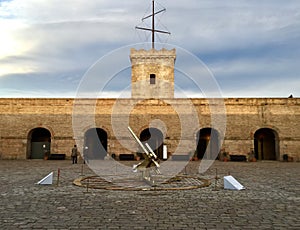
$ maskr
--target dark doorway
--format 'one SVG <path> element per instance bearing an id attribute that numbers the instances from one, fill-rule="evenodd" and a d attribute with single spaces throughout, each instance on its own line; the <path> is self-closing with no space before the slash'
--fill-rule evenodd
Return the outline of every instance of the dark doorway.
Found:
<path id="1" fill-rule="evenodd" d="M 158 129 L 154 128 L 148 128 L 144 130 L 143 130 L 140 135 L 140 139 L 143 143 L 148 143 L 152 149 L 159 159 L 163 159 L 163 136 L 162 132 Z"/>
<path id="2" fill-rule="evenodd" d="M 219 137 L 218 133 L 215 129 L 209 128 L 202 128 L 197 134 L 197 147 L 196 152 L 197 150 L 197 156 L 199 159 L 203 159 L 206 151 L 207 151 L 206 159 L 216 159 L 217 155 L 218 157 L 219 149 Z"/>
<path id="3" fill-rule="evenodd" d="M 104 159 L 104 158 L 107 154 L 107 132 L 104 130 L 100 128 L 93 128 L 88 130 L 85 134 L 84 143 L 84 157 L 88 159 Z"/>
<path id="4" fill-rule="evenodd" d="M 28 150 L 29 154 L 28 155 L 30 159 L 42 159 L 46 156 L 45 155 L 50 153 L 51 141 L 51 135 L 50 131 L 44 128 L 36 128 L 32 130 L 31 130 L 28 136 L 28 140 L 29 146 Z"/>
<path id="5" fill-rule="evenodd" d="M 276 152 L 277 152 L 278 147 L 277 149 L 278 144 L 276 136 L 277 136 L 275 131 L 271 129 L 267 128 L 264 128 L 257 130 L 254 135 L 254 143 L 255 155 L 256 159 L 261 160 L 276 160 L 277 156 Z"/>

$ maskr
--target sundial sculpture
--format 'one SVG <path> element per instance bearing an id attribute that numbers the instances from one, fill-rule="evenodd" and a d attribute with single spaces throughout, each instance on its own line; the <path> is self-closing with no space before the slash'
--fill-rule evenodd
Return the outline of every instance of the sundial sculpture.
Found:
<path id="1" fill-rule="evenodd" d="M 135 134 L 129 126 L 128 129 L 140 147 L 142 148 L 144 157 L 145 158 L 143 161 L 136 165 L 134 165 L 133 170 L 138 170 L 142 172 L 142 176 L 145 181 L 153 183 L 151 182 L 151 178 L 148 170 L 152 167 L 154 167 L 153 168 L 157 174 L 161 174 L 159 170 L 160 165 L 159 165 L 157 156 L 153 151 L 147 142 L 146 144 L 145 142 L 145 147 L 143 144 Z"/>

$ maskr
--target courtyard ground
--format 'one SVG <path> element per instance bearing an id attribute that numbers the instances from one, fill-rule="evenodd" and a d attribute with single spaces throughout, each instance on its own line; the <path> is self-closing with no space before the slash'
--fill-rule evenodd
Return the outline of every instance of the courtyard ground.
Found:
<path id="1" fill-rule="evenodd" d="M 216 161 L 209 170 L 199 176 L 212 179 L 212 184 L 208 187 L 190 190 L 142 191 L 116 191 L 97 189 L 90 189 L 74 186 L 72 182 L 83 174 L 87 176 L 94 174 L 86 165 L 81 163 L 72 165 L 70 161 L 48 161 L 38 160 L 12 161 L 0 160 L 0 229 L 7 229 L 300 229 L 300 163 L 270 161 L 250 163 L 242 162 L 222 162 Z M 216 190 L 214 180 L 216 169 L 218 169 L 218 176 L 223 177 L 229 173 L 237 179 L 247 189 L 239 191 L 224 190 L 222 179 L 218 183 Z M 54 184 L 49 186 L 36 185 L 35 183 L 52 171 L 54 172 Z M 60 179 L 57 187 L 56 184 L 58 167 L 60 171 Z M 192 162 L 191 168 L 196 167 L 197 162 Z"/>

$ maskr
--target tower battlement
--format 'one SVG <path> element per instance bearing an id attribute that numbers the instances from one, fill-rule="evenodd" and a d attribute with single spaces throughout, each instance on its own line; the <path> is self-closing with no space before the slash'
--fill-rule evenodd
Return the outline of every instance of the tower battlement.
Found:
<path id="1" fill-rule="evenodd" d="M 152 61 L 156 60 L 159 61 L 163 59 L 170 59 L 171 62 L 174 62 L 176 58 L 176 49 L 168 50 L 164 48 L 160 50 L 152 49 L 148 50 L 142 49 L 136 50 L 135 48 L 131 48 L 130 57 L 131 63 L 134 64 L 140 60 L 147 59 L 152 59 Z"/>

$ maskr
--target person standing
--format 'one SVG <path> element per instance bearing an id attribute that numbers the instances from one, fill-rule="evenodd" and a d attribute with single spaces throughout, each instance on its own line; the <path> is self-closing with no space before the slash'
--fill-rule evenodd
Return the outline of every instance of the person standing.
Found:
<path id="1" fill-rule="evenodd" d="M 73 146 L 71 155 L 72 159 L 72 163 L 74 164 L 77 164 L 77 160 L 78 154 L 77 146 L 75 144 L 74 147 Z"/>

